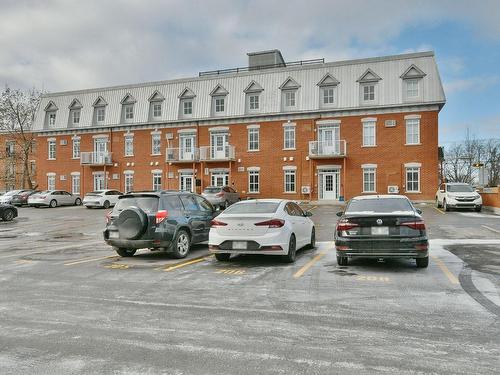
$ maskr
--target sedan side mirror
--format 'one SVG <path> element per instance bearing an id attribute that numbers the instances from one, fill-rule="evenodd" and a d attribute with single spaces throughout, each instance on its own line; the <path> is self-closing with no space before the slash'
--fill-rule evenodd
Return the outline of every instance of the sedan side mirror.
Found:
<path id="1" fill-rule="evenodd" d="M 341 217 L 343 214 L 343 212 L 338 212 L 337 211 L 336 216 Z"/>
<path id="2" fill-rule="evenodd" d="M 313 213 L 309 211 L 305 211 L 307 212 L 304 212 L 304 216 L 306 217 L 310 217 L 314 214 Z"/>

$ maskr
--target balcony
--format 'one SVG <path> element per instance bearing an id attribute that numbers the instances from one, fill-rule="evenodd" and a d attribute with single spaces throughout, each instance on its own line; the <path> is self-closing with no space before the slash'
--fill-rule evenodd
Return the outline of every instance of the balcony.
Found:
<path id="1" fill-rule="evenodd" d="M 81 165 L 100 166 L 109 165 L 113 165 L 112 158 L 112 152 L 81 152 L 80 161 Z"/>
<path id="2" fill-rule="evenodd" d="M 231 145 L 227 145 L 223 146 L 208 146 L 200 147 L 200 160 L 203 161 L 208 162 L 227 161 L 235 159 L 235 147 Z"/>
<path id="3" fill-rule="evenodd" d="M 309 157 L 313 159 L 341 158 L 346 157 L 346 140 L 334 140 L 332 141 L 309 141 Z"/>
<path id="4" fill-rule="evenodd" d="M 189 148 L 166 148 L 166 162 L 175 163 L 184 163 L 195 162 L 199 161 L 199 155 L 200 153 L 198 148 L 193 147 Z"/>

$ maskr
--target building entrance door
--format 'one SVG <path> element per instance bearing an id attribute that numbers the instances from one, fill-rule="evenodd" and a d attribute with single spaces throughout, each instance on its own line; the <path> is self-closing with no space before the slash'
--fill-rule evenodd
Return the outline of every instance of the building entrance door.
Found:
<path id="1" fill-rule="evenodd" d="M 181 174 L 180 179 L 180 190 L 183 191 L 187 191 L 192 192 L 193 190 L 193 176 L 190 174 Z"/>
<path id="2" fill-rule="evenodd" d="M 328 172 L 322 174 L 322 194 L 321 199 L 326 200 L 337 200 L 339 197 L 338 191 L 339 183 L 339 172 Z"/>

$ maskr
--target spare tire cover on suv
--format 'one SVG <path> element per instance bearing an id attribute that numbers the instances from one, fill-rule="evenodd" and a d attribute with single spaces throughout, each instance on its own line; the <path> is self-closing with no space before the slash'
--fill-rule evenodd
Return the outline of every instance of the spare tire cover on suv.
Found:
<path id="1" fill-rule="evenodd" d="M 137 239 L 146 231 L 148 224 L 148 219 L 146 213 L 141 209 L 137 207 L 132 206 L 120 212 L 119 217 L 115 220 L 115 224 L 118 228 L 120 234 L 120 238 L 122 238 L 130 240 Z"/>

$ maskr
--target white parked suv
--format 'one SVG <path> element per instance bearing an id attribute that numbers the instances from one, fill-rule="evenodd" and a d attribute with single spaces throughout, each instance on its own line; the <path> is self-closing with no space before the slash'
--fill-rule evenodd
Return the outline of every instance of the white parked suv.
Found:
<path id="1" fill-rule="evenodd" d="M 482 208 L 482 197 L 475 191 L 473 187 L 465 183 L 442 183 L 440 186 L 436 194 L 436 207 L 443 207 L 445 211 L 449 211 L 452 208 L 470 208 L 475 209 L 476 212 L 480 212 Z"/>

